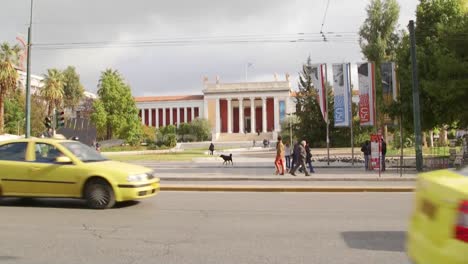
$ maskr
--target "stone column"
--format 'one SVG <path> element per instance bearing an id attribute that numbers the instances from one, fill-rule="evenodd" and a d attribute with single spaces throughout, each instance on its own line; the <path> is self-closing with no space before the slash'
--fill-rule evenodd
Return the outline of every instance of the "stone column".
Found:
<path id="1" fill-rule="evenodd" d="M 277 97 L 274 97 L 274 130 L 275 132 L 279 132 L 280 131 L 279 116 L 279 102 Z"/>
<path id="2" fill-rule="evenodd" d="M 150 127 L 152 127 L 152 110 L 154 109 L 151 108 L 147 111 L 149 111 L 148 118 L 149 116 L 148 125 Z"/>
<path id="3" fill-rule="evenodd" d="M 143 108 L 142 111 L 142 117 L 141 115 L 142 119 L 142 123 L 144 126 L 146 122 L 145 115 L 146 109 Z"/>
<path id="4" fill-rule="evenodd" d="M 251 133 L 256 133 L 255 112 L 255 99 L 254 97 L 250 97 L 250 105 L 251 105 L 250 109 L 251 115 L 250 113 L 251 121 Z"/>
<path id="5" fill-rule="evenodd" d="M 167 126 L 166 125 L 166 120 L 167 122 L 166 117 L 166 108 L 164 108 L 166 107 L 162 108 L 163 112 L 163 127 Z"/>
<path id="6" fill-rule="evenodd" d="M 205 97 L 203 107 L 203 115 L 204 119 L 207 119 L 208 121 L 208 101 Z"/>
<path id="7" fill-rule="evenodd" d="M 155 109 L 156 115 L 155 114 L 156 121 L 156 128 L 159 128 L 159 108 L 157 108 Z"/>
<path id="8" fill-rule="evenodd" d="M 181 121 L 180 116 L 180 107 L 177 107 L 177 128 L 179 128 L 180 124 L 180 119 Z"/>
<path id="9" fill-rule="evenodd" d="M 239 102 L 239 133 L 244 133 L 244 111 L 243 102 L 243 98 L 238 98 Z"/>
<path id="10" fill-rule="evenodd" d="M 195 118 L 195 113 L 194 109 L 196 108 L 192 107 L 191 108 L 191 120 L 193 121 Z"/>
<path id="11" fill-rule="evenodd" d="M 220 113 L 220 98 L 216 98 L 216 114 L 215 116 L 216 128 L 215 132 L 218 134 L 219 134 L 221 130 Z M 193 108 L 192 111 L 193 113 Z"/>
<path id="12" fill-rule="evenodd" d="M 173 111 L 172 107 L 169 108 L 170 112 L 170 116 L 169 114 L 170 118 L 170 124 L 173 125 L 174 124 Z"/>
<path id="13" fill-rule="evenodd" d="M 232 132 L 232 98 L 228 98 L 227 101 L 227 131 L 230 135 Z"/>
<path id="14" fill-rule="evenodd" d="M 262 132 L 265 133 L 267 132 L 267 106 L 266 97 L 262 97 Z"/>
<path id="15" fill-rule="evenodd" d="M 188 111 L 187 113 L 188 108 L 186 106 L 184 109 L 184 122 L 187 123 L 188 123 Z"/>

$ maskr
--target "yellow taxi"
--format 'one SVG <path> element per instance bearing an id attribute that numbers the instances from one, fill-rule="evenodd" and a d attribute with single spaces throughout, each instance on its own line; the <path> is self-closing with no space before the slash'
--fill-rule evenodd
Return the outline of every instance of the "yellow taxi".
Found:
<path id="1" fill-rule="evenodd" d="M 409 230 L 407 236 L 407 253 L 412 262 L 418 264 L 468 264 L 468 167 L 459 170 L 451 169 L 424 173 L 419 176 L 415 198 L 415 208 L 410 221 Z"/>
<path id="2" fill-rule="evenodd" d="M 117 202 L 150 197 L 156 195 L 160 190 L 159 180 L 151 169 L 145 167 L 109 160 L 93 149 L 77 141 L 49 139 L 29 138 L 0 142 L 0 196 L 19 197 L 46 197 L 75 198 L 84 199 L 90 208 L 99 209 L 111 208 Z"/>

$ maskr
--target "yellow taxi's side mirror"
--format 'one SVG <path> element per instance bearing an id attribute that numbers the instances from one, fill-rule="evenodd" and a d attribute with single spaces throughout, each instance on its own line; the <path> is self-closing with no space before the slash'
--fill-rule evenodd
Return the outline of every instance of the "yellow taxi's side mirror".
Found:
<path id="1" fill-rule="evenodd" d="M 63 164 L 73 163 L 72 162 L 72 161 L 69 157 L 63 156 L 58 157 L 56 159 L 56 163 Z"/>

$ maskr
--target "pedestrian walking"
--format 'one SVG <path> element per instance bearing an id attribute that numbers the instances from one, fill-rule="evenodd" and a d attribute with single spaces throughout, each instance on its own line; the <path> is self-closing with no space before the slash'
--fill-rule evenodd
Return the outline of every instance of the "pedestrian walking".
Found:
<path id="1" fill-rule="evenodd" d="M 296 176 L 295 173 L 297 169 L 302 166 L 303 169 L 305 173 L 305 176 L 310 176 L 306 168 L 306 156 L 307 156 L 305 148 L 306 144 L 306 141 L 304 140 L 299 144 L 298 145 L 298 149 L 297 160 L 294 167 L 293 168 L 290 173 L 291 175 Z"/>
<path id="2" fill-rule="evenodd" d="M 370 157 L 370 153 L 371 147 L 370 149 L 370 144 L 369 140 L 366 140 L 364 144 L 363 144 L 361 148 L 361 152 L 363 153 L 364 157 L 365 169 L 366 171 L 370 169 L 369 163 Z"/>
<path id="3" fill-rule="evenodd" d="M 381 161 L 382 167 L 382 171 L 385 171 L 386 169 L 385 159 L 387 150 L 387 146 L 385 141 L 382 137 L 381 144 L 382 150 L 381 148 L 382 153 L 382 157 Z"/>
<path id="4" fill-rule="evenodd" d="M 211 143 L 209 147 L 210 155 L 213 155 L 214 154 L 214 150 L 215 148 L 213 143 Z"/>
<path id="5" fill-rule="evenodd" d="M 299 144 L 300 143 L 296 142 L 293 147 L 292 150 L 292 156 L 291 169 L 294 168 L 295 164 L 297 163 L 298 157 L 298 152 Z"/>
<path id="6" fill-rule="evenodd" d="M 284 167 L 284 160 L 283 158 L 285 154 L 285 150 L 284 145 L 282 142 L 282 137 L 280 136 L 279 135 L 277 139 L 278 141 L 276 147 L 276 153 L 275 164 L 276 170 L 275 174 L 278 175 L 278 174 L 283 175 L 285 170 Z"/>
<path id="7" fill-rule="evenodd" d="M 306 152 L 306 163 L 308 164 L 310 173 L 315 173 L 312 163 L 311 157 L 312 159 L 312 154 L 311 149 L 309 143 L 307 143 L 305 148 Z"/>
<path id="8" fill-rule="evenodd" d="M 289 141 L 287 144 L 286 142 L 285 149 L 285 156 L 286 168 L 289 169 L 291 168 L 291 149 Z"/>

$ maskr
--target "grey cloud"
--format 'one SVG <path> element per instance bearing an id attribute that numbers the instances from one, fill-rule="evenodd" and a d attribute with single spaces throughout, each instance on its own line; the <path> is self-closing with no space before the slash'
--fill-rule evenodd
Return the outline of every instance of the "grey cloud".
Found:
<path id="1" fill-rule="evenodd" d="M 203 36 L 231 36 L 247 34 L 269 34 L 307 32 L 319 32 L 326 1 L 297 0 L 293 1 L 274 1 L 254 0 L 225 1 L 205 0 L 193 1 L 95 0 L 35 0 L 34 41 L 38 43 L 54 42 L 135 40 Z M 131 85 L 134 95 L 200 93 L 202 88 L 202 78 L 205 74 L 212 80 L 219 74 L 222 81 L 242 81 L 244 77 L 244 67 L 247 62 L 253 62 L 255 66 L 249 69 L 249 79 L 256 80 L 273 79 L 273 73 L 283 76 L 286 71 L 294 77 L 309 54 L 317 62 L 354 62 L 362 60 L 359 47 L 356 43 L 318 43 L 298 44 L 243 44 L 174 46 L 162 47 L 67 50 L 45 50 L 33 49 L 33 72 L 40 73 L 51 67 L 63 68 L 69 65 L 75 65 L 80 73 L 84 84 L 88 90 L 94 91 L 101 71 L 108 67 L 117 68 Z M 346 0 L 331 0 L 324 30 L 336 32 L 357 32 L 364 19 L 367 0 L 352 1 Z M 26 33 L 29 0 L 5 2 L 0 11 L 0 40 L 13 42 L 17 33 Z M 414 10 L 417 0 L 402 2 L 402 16 L 409 17 Z"/>

